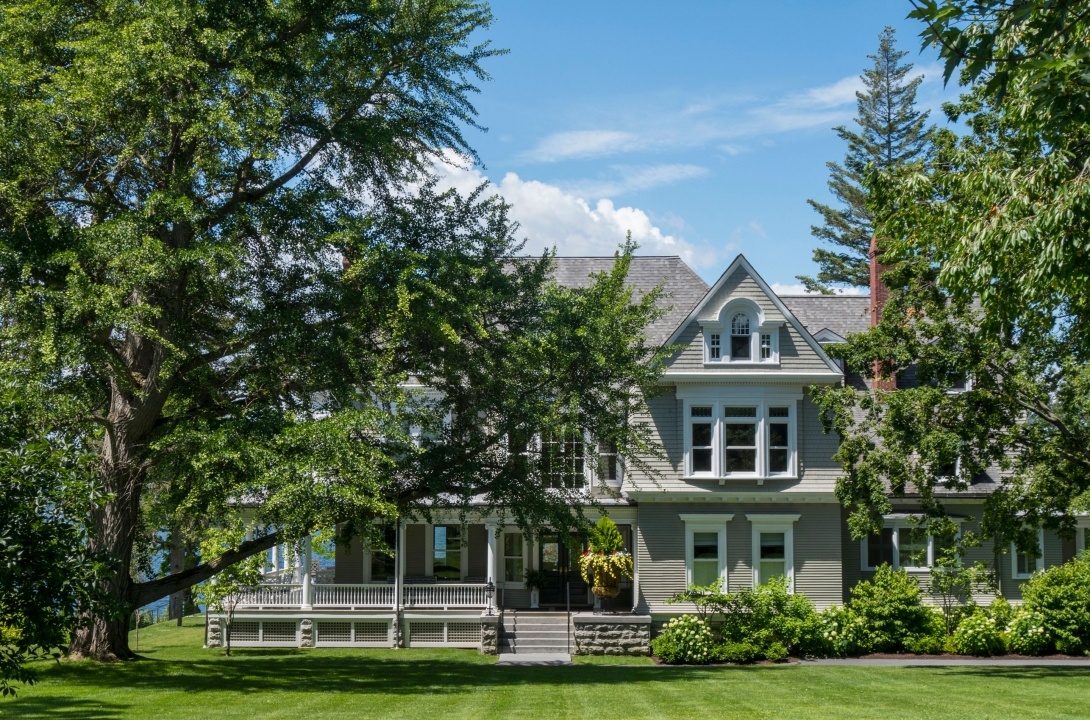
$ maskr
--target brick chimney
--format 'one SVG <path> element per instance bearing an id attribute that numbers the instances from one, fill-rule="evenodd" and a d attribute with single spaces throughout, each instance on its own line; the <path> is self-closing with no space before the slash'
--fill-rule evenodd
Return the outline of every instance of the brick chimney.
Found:
<path id="1" fill-rule="evenodd" d="M 879 252 L 876 239 L 872 237 L 869 250 L 870 282 L 870 323 L 872 328 L 880 322 L 884 305 L 888 298 L 889 292 L 888 287 L 880 280 L 880 274 L 886 271 L 889 266 L 883 265 L 878 262 Z M 878 379 L 878 363 L 875 367 L 875 378 L 874 385 L 875 389 L 888 390 L 896 390 L 896 377 Z"/>

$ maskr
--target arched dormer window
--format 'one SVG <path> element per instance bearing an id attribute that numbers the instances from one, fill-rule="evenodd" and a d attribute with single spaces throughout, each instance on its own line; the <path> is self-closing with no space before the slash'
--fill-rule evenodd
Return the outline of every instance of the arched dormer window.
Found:
<path id="1" fill-rule="evenodd" d="M 744 313 L 736 313 L 731 320 L 731 360 L 751 359 L 751 343 L 750 320 L 748 315 Z"/>

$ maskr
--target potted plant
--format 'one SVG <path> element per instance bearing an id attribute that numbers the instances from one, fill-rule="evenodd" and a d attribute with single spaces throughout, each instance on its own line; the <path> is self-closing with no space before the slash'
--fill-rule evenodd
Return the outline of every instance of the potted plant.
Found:
<path id="1" fill-rule="evenodd" d="M 620 591 L 620 580 L 633 578 L 633 563 L 631 554 L 624 551 L 622 536 L 615 523 L 604 515 L 592 531 L 588 550 L 584 552 L 580 559 L 580 566 L 584 580 L 591 585 L 592 592 L 596 598 L 596 608 L 600 607 L 601 599 L 616 597 Z"/>
<path id="2" fill-rule="evenodd" d="M 530 568 L 525 571 L 524 580 L 525 587 L 531 591 L 530 598 L 531 609 L 539 609 L 540 592 L 545 589 L 547 581 L 547 577 L 544 571 Z"/>

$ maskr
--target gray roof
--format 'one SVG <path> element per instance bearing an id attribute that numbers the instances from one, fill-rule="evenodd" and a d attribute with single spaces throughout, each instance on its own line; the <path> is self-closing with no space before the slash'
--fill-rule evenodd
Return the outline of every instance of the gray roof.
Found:
<path id="1" fill-rule="evenodd" d="M 678 256 L 634 256 L 628 274 L 629 283 L 640 295 L 663 283 L 664 295 L 658 302 L 659 307 L 671 309 L 649 328 L 650 340 L 657 345 L 666 342 L 680 323 L 686 318 L 691 310 L 707 293 L 709 286 Z M 590 274 L 612 269 L 615 259 L 608 257 L 555 257 L 554 277 L 559 284 L 568 287 L 588 287 L 591 283 Z"/>
<path id="2" fill-rule="evenodd" d="M 845 338 L 851 333 L 866 332 L 870 326 L 870 296 L 786 295 L 779 297 L 783 302 L 812 335 L 824 329 L 828 329 Z"/>

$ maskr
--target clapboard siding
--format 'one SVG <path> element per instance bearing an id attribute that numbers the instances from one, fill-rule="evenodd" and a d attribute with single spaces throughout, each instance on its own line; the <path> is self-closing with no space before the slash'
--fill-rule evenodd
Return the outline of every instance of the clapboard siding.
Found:
<path id="1" fill-rule="evenodd" d="M 747 299 L 756 303 L 764 315 L 766 321 L 772 322 L 783 321 L 785 317 L 752 277 L 740 266 L 708 300 L 698 315 L 699 320 L 712 321 L 719 319 L 723 307 L 735 299 Z"/>
<path id="2" fill-rule="evenodd" d="M 802 400 L 798 401 L 798 413 L 797 430 L 800 483 L 792 489 L 799 491 L 813 491 L 830 492 L 835 489 L 835 482 L 841 474 L 841 465 L 833 458 L 839 446 L 839 438 L 835 431 L 824 434 L 820 418 L 820 409 L 812 400 L 808 390 L 804 388 Z"/>
<path id="3" fill-rule="evenodd" d="M 626 480 L 626 489 L 654 489 L 665 487 L 676 486 L 682 470 L 684 453 L 681 419 L 682 401 L 678 400 L 673 389 L 668 389 L 661 394 L 648 400 L 648 414 L 632 416 L 633 423 L 645 423 L 650 431 L 652 440 L 663 448 L 665 458 L 648 458 L 648 464 L 662 476 L 655 478 L 649 477 L 645 472 L 638 470 L 630 463 Z"/>
<path id="4" fill-rule="evenodd" d="M 642 502 L 640 508 L 637 549 L 640 575 L 639 612 L 678 613 L 686 610 L 683 606 L 665 604 L 668 597 L 685 589 L 685 526 L 678 515 L 683 513 L 734 514 L 734 519 L 727 526 L 727 557 L 728 589 L 733 591 L 752 586 L 752 525 L 746 518 L 746 513 L 799 514 L 800 518 L 794 525 L 795 588 L 809 597 L 820 608 L 842 602 L 841 537 L 839 505 L 812 503 L 801 504 L 717 503 L 711 507 L 706 504 Z"/>

